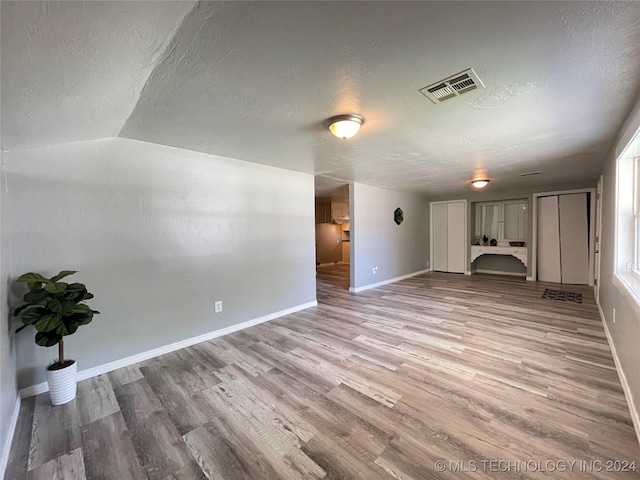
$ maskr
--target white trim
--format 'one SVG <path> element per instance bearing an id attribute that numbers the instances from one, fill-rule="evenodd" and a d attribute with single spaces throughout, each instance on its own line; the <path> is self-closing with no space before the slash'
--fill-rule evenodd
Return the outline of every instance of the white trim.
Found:
<path id="1" fill-rule="evenodd" d="M 613 285 L 617 288 L 621 295 L 626 301 L 632 312 L 636 312 L 640 316 L 640 297 L 638 292 L 640 292 L 640 279 L 636 280 L 636 279 L 632 272 L 626 272 L 624 275 L 617 272 L 614 272 L 612 281 Z"/>
<path id="2" fill-rule="evenodd" d="M 473 273 L 478 273 L 495 274 L 513 276 L 526 277 L 526 273 L 510 272 L 500 271 L 481 269 L 477 269 L 472 272 Z"/>
<path id="3" fill-rule="evenodd" d="M 594 252 L 594 294 L 596 303 L 599 303 L 600 293 L 600 288 L 602 281 L 601 261 L 602 255 L 602 213 L 604 178 L 602 173 L 598 179 L 596 190 L 596 207 L 594 249 L 597 253 Z"/>
<path id="4" fill-rule="evenodd" d="M 470 262 L 472 265 L 474 261 L 484 255 L 489 255 L 510 256 L 519 260 L 527 269 L 527 257 L 528 247 L 495 246 L 490 246 L 470 245 L 471 255 Z"/>
<path id="5" fill-rule="evenodd" d="M 46 381 L 38 384 L 32 385 L 19 390 L 19 394 L 22 399 L 24 399 L 44 393 L 48 391 L 48 385 Z M 78 377 L 78 381 L 80 380 Z"/>
<path id="6" fill-rule="evenodd" d="M 422 270 L 408 274 L 390 279 L 360 287 L 350 287 L 349 291 L 353 293 L 357 293 L 366 290 L 392 283 L 429 272 L 430 270 L 426 269 Z"/>
<path id="7" fill-rule="evenodd" d="M 528 281 L 536 281 L 536 278 L 533 276 L 527 276 L 526 279 Z"/>
<path id="8" fill-rule="evenodd" d="M 545 192 L 534 193 L 532 210 L 533 218 L 533 224 L 531 256 L 531 266 L 532 280 L 537 282 L 537 206 L 539 197 L 580 193 L 591 193 L 590 201 L 589 242 L 589 286 L 594 286 L 594 262 L 595 240 L 595 218 L 596 188 L 583 188 L 570 190 Z"/>
<path id="9" fill-rule="evenodd" d="M 9 424 L 6 430 L 6 441 L 2 448 L 0 459 L 0 478 L 4 478 L 8 464 L 11 447 L 17 424 L 21 403 L 21 398 L 18 396 L 12 413 L 9 422 Z"/>
<path id="10" fill-rule="evenodd" d="M 597 306 L 604 329 L 614 362 L 629 409 L 638 442 L 640 445 L 640 417 L 634 403 L 630 388 L 624 372 L 621 366 L 613 340 L 607 325 L 603 311 L 599 303 L 597 303 Z"/>
<path id="11" fill-rule="evenodd" d="M 613 192 L 614 200 L 614 215 L 613 222 L 614 220 L 613 249 L 614 265 L 612 275 L 612 283 L 615 284 L 616 278 L 617 266 L 619 265 L 618 232 L 619 200 L 619 183 L 620 157 L 624 151 L 617 155 L 616 154 L 615 163 L 615 170 L 614 174 L 615 176 Z M 632 138 L 630 142 L 634 139 Z"/>
<path id="12" fill-rule="evenodd" d="M 284 316 L 312 307 L 317 306 L 317 300 L 299 305 L 214 331 L 201 335 L 182 340 L 177 342 L 140 353 L 101 365 L 77 372 L 77 381 L 81 381 L 93 377 L 174 351 L 215 338 L 219 337 L 263 323 Z M 21 389 L 19 393 L 22 399 L 43 393 L 48 391 L 48 386 L 46 381 L 38 384 Z"/>

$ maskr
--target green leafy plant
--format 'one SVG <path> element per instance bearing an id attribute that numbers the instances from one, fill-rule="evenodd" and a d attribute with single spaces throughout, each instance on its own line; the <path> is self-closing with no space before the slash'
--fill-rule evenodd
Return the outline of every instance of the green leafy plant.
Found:
<path id="1" fill-rule="evenodd" d="M 16 330 L 16 334 L 31 324 L 36 328 L 35 342 L 39 345 L 47 347 L 58 345 L 58 361 L 48 368 L 52 369 L 61 368 L 71 363 L 64 361 L 64 337 L 75 333 L 79 326 L 89 324 L 92 320 L 94 315 L 100 312 L 91 309 L 85 302 L 93 297 L 84 284 L 78 283 L 69 284 L 61 281 L 65 277 L 77 273 L 76 271 L 62 271 L 50 279 L 36 273 L 26 273 L 16 280 L 21 283 L 27 283 L 29 291 L 22 297 L 26 303 L 15 310 L 14 315 L 19 316 L 24 324 Z"/>

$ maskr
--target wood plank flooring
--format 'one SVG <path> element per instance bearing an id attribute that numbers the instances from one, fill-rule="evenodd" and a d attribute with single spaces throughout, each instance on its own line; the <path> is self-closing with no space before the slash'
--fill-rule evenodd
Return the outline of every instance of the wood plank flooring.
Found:
<path id="1" fill-rule="evenodd" d="M 81 382 L 76 400 L 62 407 L 51 407 L 47 393 L 23 402 L 5 479 L 111 479 L 115 480 L 290 479 L 536 479 L 640 479 L 640 473 L 619 470 L 633 460 L 640 471 L 640 448 L 590 288 L 569 287 L 583 294 L 582 305 L 540 298 L 547 285 L 492 275 L 465 276 L 431 273 L 356 294 L 348 293 L 348 265 L 318 268 L 318 306 L 264 324 Z"/>

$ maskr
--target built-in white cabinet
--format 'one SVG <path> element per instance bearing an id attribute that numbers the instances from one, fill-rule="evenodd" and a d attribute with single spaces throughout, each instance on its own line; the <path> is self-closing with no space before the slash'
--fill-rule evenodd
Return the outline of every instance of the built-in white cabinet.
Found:
<path id="1" fill-rule="evenodd" d="M 340 222 L 349 222 L 349 207 L 348 203 L 331 203 L 331 217 L 333 221 Z"/>
<path id="2" fill-rule="evenodd" d="M 493 239 L 497 241 L 497 246 L 509 246 L 509 242 L 525 242 L 527 235 L 527 199 L 518 199 L 495 202 L 485 202 L 477 203 L 475 207 L 475 216 L 474 243 L 478 243 L 482 244 L 483 237 L 486 236 L 489 242 Z"/>
<path id="3" fill-rule="evenodd" d="M 341 225 L 342 235 L 342 259 L 343 263 L 350 263 L 350 223 L 344 223 Z"/>
<path id="4" fill-rule="evenodd" d="M 509 247 L 487 246 L 475 246 L 471 246 L 471 264 L 479 257 L 483 255 L 495 255 L 512 256 L 520 261 L 527 268 L 527 247 Z"/>
<path id="5" fill-rule="evenodd" d="M 316 200 L 316 223 L 344 223 L 349 222 L 349 203 L 338 203 L 327 201 Z"/>
<path id="6" fill-rule="evenodd" d="M 317 200 L 316 199 L 315 210 L 316 224 L 327 223 L 331 223 L 331 206 L 330 202 L 325 202 Z"/>
<path id="7" fill-rule="evenodd" d="M 457 273 L 464 273 L 466 264 L 467 240 L 466 227 L 467 223 L 467 214 L 466 201 L 453 201 L 449 202 L 431 202 L 432 260 L 432 267 L 434 271 Z"/>

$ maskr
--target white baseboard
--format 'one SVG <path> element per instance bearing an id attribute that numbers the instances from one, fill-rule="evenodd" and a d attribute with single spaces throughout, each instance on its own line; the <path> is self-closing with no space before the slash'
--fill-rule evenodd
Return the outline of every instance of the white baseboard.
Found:
<path id="1" fill-rule="evenodd" d="M 13 438 L 17 424 L 21 403 L 21 397 L 18 396 L 12 413 L 6 431 L 6 440 L 0 452 L 0 479 L 4 478 L 9 459 L 10 452 Z"/>
<path id="2" fill-rule="evenodd" d="M 250 320 L 201 335 L 183 340 L 167 345 L 143 352 L 101 365 L 77 372 L 77 381 L 81 381 L 93 377 L 174 351 L 199 343 L 235 332 L 241 330 L 318 305 L 316 300 L 303 304 Z M 27 387 L 20 390 L 20 398 L 26 398 L 43 393 L 48 391 L 48 386 L 46 381 L 38 384 Z"/>
<path id="3" fill-rule="evenodd" d="M 528 281 L 536 281 L 535 277 L 533 276 L 527 276 L 526 279 Z"/>
<path id="4" fill-rule="evenodd" d="M 338 264 L 342 263 L 342 261 L 337 261 L 333 262 L 323 263 L 317 264 L 317 267 L 323 267 L 334 266 Z"/>
<path id="5" fill-rule="evenodd" d="M 357 293 L 366 290 L 392 283 L 429 272 L 430 270 L 426 269 L 415 272 L 376 283 L 370 284 L 360 287 L 350 287 L 349 291 L 353 293 Z"/>
<path id="6" fill-rule="evenodd" d="M 597 302 L 598 309 L 605 332 L 612 354 L 615 364 L 629 409 L 638 442 L 640 445 L 640 417 L 634 403 L 630 388 L 624 372 L 619 361 L 616 349 L 606 322 L 604 314 L 599 302 Z"/>
<path id="7" fill-rule="evenodd" d="M 481 269 L 477 269 L 473 271 L 476 273 L 496 274 L 500 275 L 517 276 L 521 277 L 526 276 L 526 274 L 514 272 L 509 272 L 490 270 Z"/>

